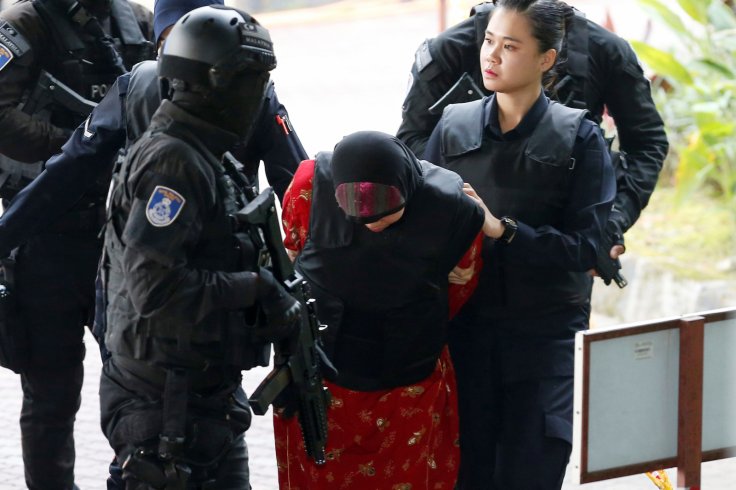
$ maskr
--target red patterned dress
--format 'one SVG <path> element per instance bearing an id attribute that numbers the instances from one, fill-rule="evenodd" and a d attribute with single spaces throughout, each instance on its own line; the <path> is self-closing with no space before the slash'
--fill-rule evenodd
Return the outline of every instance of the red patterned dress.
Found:
<path id="1" fill-rule="evenodd" d="M 459 464 L 457 396 L 454 372 L 446 347 L 437 362 L 434 372 L 420 383 L 388 390 L 362 392 L 347 389 L 325 380 L 332 397 L 329 417 L 326 465 L 318 466 L 306 456 L 300 428 L 296 417 L 285 419 L 275 413 L 274 426 L 279 485 L 282 490 L 324 490 L 331 489 L 370 490 L 453 490 Z M 296 253 L 302 249 L 308 235 L 315 161 L 302 162 L 285 196 L 282 216 L 286 237 L 284 242 L 287 249 Z M 449 295 L 451 316 L 456 313 L 474 290 L 477 283 L 477 275 L 465 286 L 450 285 Z M 479 253 L 482 238 L 480 234 L 460 263 L 461 268 L 473 265 L 476 272 L 481 268 Z"/>

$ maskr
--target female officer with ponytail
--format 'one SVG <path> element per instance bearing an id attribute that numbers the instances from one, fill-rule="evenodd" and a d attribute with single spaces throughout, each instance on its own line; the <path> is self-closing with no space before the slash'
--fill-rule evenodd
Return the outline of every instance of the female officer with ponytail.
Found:
<path id="1" fill-rule="evenodd" d="M 551 79 L 566 28 L 574 12 L 567 4 L 553 0 L 499 0 L 488 23 L 480 56 L 484 86 L 495 94 L 478 101 L 447 107 L 429 142 L 424 157 L 458 173 L 466 181 L 466 192 L 487 205 L 486 239 L 478 288 L 449 330 L 449 344 L 458 379 L 461 455 L 459 489 L 560 489 L 571 449 L 572 426 L 574 334 L 588 327 L 592 278 L 587 272 L 595 265 L 596 250 L 615 195 L 614 173 L 602 136 L 593 123 L 583 117 L 585 113 L 548 100 L 542 86 Z"/>

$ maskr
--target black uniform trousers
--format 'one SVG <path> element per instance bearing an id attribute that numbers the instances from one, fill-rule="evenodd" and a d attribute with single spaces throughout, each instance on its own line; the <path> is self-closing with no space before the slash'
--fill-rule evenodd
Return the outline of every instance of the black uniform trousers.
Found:
<path id="1" fill-rule="evenodd" d="M 198 490 L 250 490 L 248 464 L 248 453 L 244 433 L 236 437 L 227 453 L 223 458 L 214 473 L 210 473 L 211 483 L 200 485 L 193 481 L 187 489 Z M 151 490 L 152 488 L 147 484 L 130 479 L 123 481 L 122 476 L 122 470 L 117 466 L 115 475 L 111 474 L 107 483 L 107 490 Z M 191 480 L 196 480 L 198 476 L 195 470 Z"/>
<path id="2" fill-rule="evenodd" d="M 186 436 L 183 460 L 192 471 L 186 488 L 194 490 L 250 490 L 248 454 L 244 433 L 250 424 L 251 415 L 246 396 L 239 379 L 230 378 L 227 374 L 219 383 L 207 388 L 198 387 L 196 381 L 191 381 L 193 385 L 188 398 L 186 422 Z M 107 482 L 108 490 L 147 490 L 152 487 L 129 476 L 123 477 L 121 466 L 132 451 L 139 448 L 156 451 L 163 418 L 163 394 L 164 388 L 155 377 L 141 376 L 148 369 L 142 361 L 127 360 L 126 367 L 119 365 L 122 360 L 115 355 L 103 363 L 100 381 L 101 419 L 103 432 L 116 453 L 116 459 L 110 467 L 110 476 Z M 144 369 L 135 373 L 126 368 L 138 362 Z"/>
<path id="3" fill-rule="evenodd" d="M 557 490 L 561 488 L 571 449 L 571 435 L 573 392 L 573 378 L 553 372 L 532 374 L 515 371 L 517 362 L 508 363 L 508 355 L 515 350 L 514 344 L 524 341 L 505 336 L 488 323 L 461 316 L 451 322 L 449 330 L 449 346 L 456 372 L 459 400 L 461 462 L 457 490 Z M 538 359 L 530 358 L 519 362 L 533 365 Z"/>
<path id="4" fill-rule="evenodd" d="M 20 420 L 26 483 L 30 490 L 68 490 L 74 488 L 74 470 L 75 452 L 73 434 L 75 417 L 80 405 L 83 374 L 83 361 L 85 350 L 83 342 L 84 326 L 89 323 L 94 305 L 94 280 L 102 243 L 92 229 L 70 233 L 46 233 L 35 236 L 16 252 L 15 282 L 19 308 L 19 317 L 28 332 L 30 340 L 30 360 L 28 368 L 21 374 L 23 398 Z"/>

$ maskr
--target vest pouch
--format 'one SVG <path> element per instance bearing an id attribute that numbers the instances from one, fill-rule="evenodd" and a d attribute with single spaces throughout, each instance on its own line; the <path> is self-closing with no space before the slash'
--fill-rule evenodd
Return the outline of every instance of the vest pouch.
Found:
<path id="1" fill-rule="evenodd" d="M 2 276 L 0 280 L 0 366 L 7 368 L 19 374 L 27 367 L 30 355 L 30 340 L 27 332 L 19 317 L 16 300 L 12 286 L 12 269 L 15 261 L 11 259 L 5 259 L 1 261 L 3 269 Z"/>

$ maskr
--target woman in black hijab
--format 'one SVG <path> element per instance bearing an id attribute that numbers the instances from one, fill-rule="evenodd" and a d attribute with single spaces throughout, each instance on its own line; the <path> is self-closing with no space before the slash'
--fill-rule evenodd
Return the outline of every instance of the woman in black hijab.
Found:
<path id="1" fill-rule="evenodd" d="M 351 481 L 354 488 L 432 488 L 441 483 L 448 489 L 454 486 L 458 463 L 456 399 L 454 373 L 444 348 L 448 308 L 448 276 L 474 242 L 484 224 L 484 210 L 463 193 L 463 184 L 458 175 L 417 159 L 403 143 L 389 134 L 366 131 L 348 135 L 332 151 L 318 154 L 315 160 L 302 162 L 284 199 L 285 246 L 297 255 L 296 266 L 311 286 L 312 295 L 317 299 L 319 320 L 327 326 L 322 338 L 327 353 L 339 372 L 325 383 L 332 393 L 326 465 L 319 468 L 305 457 L 296 423 L 276 417 L 276 432 L 281 488 L 329 488 L 334 482 Z"/>

